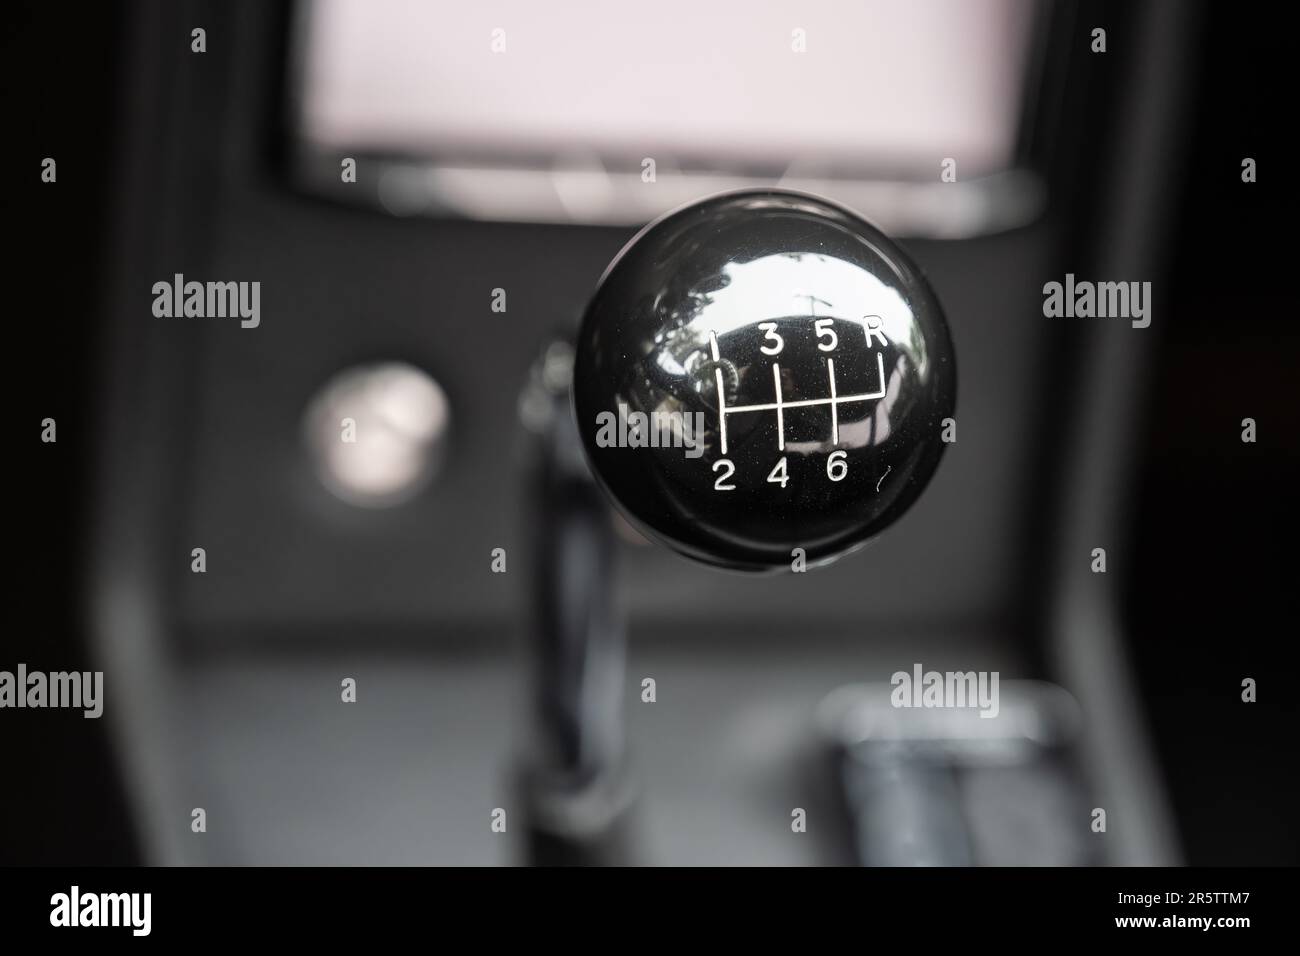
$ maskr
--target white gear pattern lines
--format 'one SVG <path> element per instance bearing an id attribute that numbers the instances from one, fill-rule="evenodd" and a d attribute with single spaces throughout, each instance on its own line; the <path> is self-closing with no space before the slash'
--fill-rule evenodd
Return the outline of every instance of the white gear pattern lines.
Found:
<path id="1" fill-rule="evenodd" d="M 775 402 L 726 407 L 721 354 L 715 330 L 710 330 L 710 347 L 717 391 L 720 443 L 721 455 L 728 455 L 727 415 L 765 411 L 775 411 L 777 420 L 778 450 L 785 451 L 784 410 L 788 408 L 810 407 L 828 405 L 831 413 L 831 444 L 839 444 L 839 426 L 838 407 L 843 404 L 877 400 L 886 395 L 886 382 L 883 351 L 876 351 L 878 391 L 846 395 L 837 394 L 834 359 L 828 357 L 826 366 L 829 395 L 821 398 L 787 401 L 783 399 L 779 363 L 772 363 Z M 887 344 L 878 317 L 868 317 L 866 335 L 868 346 L 873 335 Z"/>

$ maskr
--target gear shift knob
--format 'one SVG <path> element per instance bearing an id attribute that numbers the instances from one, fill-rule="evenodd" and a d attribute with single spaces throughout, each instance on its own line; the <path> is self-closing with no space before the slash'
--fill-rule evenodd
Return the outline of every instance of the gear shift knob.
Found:
<path id="1" fill-rule="evenodd" d="M 681 553 L 709 564 L 744 570 L 790 568 L 795 547 L 801 548 L 808 565 L 828 561 L 862 544 L 900 517 L 924 489 L 941 458 L 943 422 L 955 409 L 955 362 L 949 332 L 938 301 L 921 273 L 891 240 L 853 213 L 817 197 L 777 190 L 723 194 L 674 212 L 643 229 L 609 266 L 584 316 L 575 354 L 573 399 L 578 428 L 596 480 L 636 527 Z"/>

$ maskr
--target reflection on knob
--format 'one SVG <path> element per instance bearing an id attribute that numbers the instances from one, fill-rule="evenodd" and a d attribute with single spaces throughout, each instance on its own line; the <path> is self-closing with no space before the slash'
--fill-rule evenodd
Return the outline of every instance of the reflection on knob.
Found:
<path id="1" fill-rule="evenodd" d="M 939 303 L 921 273 L 892 241 L 853 213 L 819 198 L 778 190 L 723 194 L 672 213 L 647 227 L 627 245 L 606 271 L 584 317 L 575 354 L 574 409 L 588 459 L 601 486 L 636 527 L 685 555 L 712 564 L 749 571 L 789 567 L 800 553 L 809 565 L 832 559 L 860 545 L 901 516 L 921 493 L 942 458 L 942 425 L 955 409 L 955 365 L 951 341 Z"/>

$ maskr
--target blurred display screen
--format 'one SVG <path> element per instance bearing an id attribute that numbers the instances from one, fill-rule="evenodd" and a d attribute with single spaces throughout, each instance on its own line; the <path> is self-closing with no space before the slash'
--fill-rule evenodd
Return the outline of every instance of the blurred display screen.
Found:
<path id="1" fill-rule="evenodd" d="M 420 158 L 465 169 L 559 169 L 582 175 L 618 171 L 641 178 L 646 159 L 654 159 L 656 178 L 675 171 L 937 181 L 943 159 L 955 158 L 962 180 L 1003 170 L 1013 164 L 1035 4 L 1027 0 L 866 0 L 835 2 L 657 0 L 651 4 L 580 0 L 562 3 L 315 0 L 301 8 L 298 136 L 317 152 Z M 499 180 L 495 192 L 505 202 L 520 183 Z M 570 191 L 598 205 L 592 181 Z"/>

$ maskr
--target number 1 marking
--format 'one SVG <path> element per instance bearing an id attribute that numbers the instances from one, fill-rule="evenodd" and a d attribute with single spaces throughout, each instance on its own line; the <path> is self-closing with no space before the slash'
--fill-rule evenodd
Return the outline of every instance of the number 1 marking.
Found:
<path id="1" fill-rule="evenodd" d="M 772 367 L 774 376 L 775 406 L 778 429 L 778 450 L 784 450 L 784 423 L 780 369 L 779 364 L 774 363 Z"/>
<path id="2" fill-rule="evenodd" d="M 727 431 L 727 410 L 725 406 L 725 398 L 723 374 L 720 365 L 720 353 L 715 330 L 709 330 L 712 359 L 715 365 L 715 375 L 718 403 L 721 451 L 724 457 L 728 452 Z"/>
<path id="3" fill-rule="evenodd" d="M 837 445 L 839 441 L 838 412 L 838 403 L 833 359 L 827 359 L 830 396 L 830 401 L 832 428 L 832 444 Z"/>

